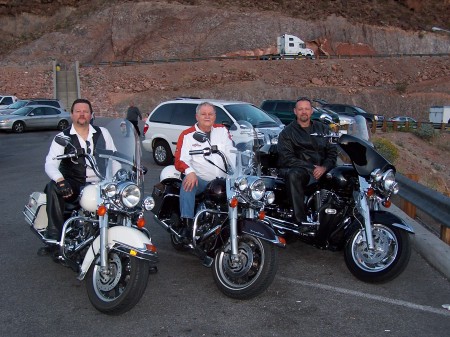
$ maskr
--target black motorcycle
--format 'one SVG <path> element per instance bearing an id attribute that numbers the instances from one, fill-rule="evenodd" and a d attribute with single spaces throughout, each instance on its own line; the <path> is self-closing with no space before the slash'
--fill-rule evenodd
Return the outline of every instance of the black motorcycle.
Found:
<path id="1" fill-rule="evenodd" d="M 231 154 L 235 160 L 231 161 L 215 145 L 211 145 L 205 134 L 198 132 L 193 136 L 206 145 L 203 149 L 190 151 L 190 155 L 203 155 L 208 160 L 213 156 L 221 156 L 226 178 L 217 178 L 209 183 L 204 193 L 196 197 L 196 211 L 192 233 L 185 236 L 180 219 L 179 196 L 182 180 L 180 173 L 172 166 L 166 167 L 161 173 L 160 182 L 154 186 L 153 195 L 155 205 L 152 211 L 156 222 L 170 233 L 173 247 L 181 251 L 189 251 L 200 257 L 206 266 L 212 266 L 214 280 L 221 291 L 229 297 L 240 299 L 249 299 L 263 292 L 273 282 L 278 266 L 278 253 L 276 246 L 285 247 L 285 239 L 278 236 L 264 217 L 264 207 L 274 200 L 272 192 L 266 192 L 264 182 L 258 177 L 249 175 L 248 165 L 252 165 L 250 158 L 254 158 L 253 147 L 253 130 L 250 124 L 240 121 L 240 130 L 248 130 L 249 141 L 242 140 L 241 150 Z M 215 165 L 211 159 L 210 164 Z"/>
<path id="2" fill-rule="evenodd" d="M 365 119 L 357 115 L 346 133 L 325 135 L 312 134 L 316 137 L 328 137 L 330 141 L 336 143 L 340 152 L 339 159 L 342 163 L 322 176 L 319 181 L 310 181 L 305 192 L 305 204 L 308 220 L 300 225 L 294 223 L 294 212 L 286 194 L 286 187 L 277 165 L 277 145 L 264 145 L 258 152 L 260 165 L 258 169 L 268 190 L 275 191 L 275 203 L 265 206 L 266 217 L 271 223 L 276 232 L 287 237 L 296 237 L 321 249 L 343 250 L 347 267 L 359 279 L 366 282 L 386 282 L 395 278 L 407 267 L 411 252 L 410 233 L 414 233 L 412 228 L 397 216 L 385 210 L 391 205 L 391 195 L 398 193 L 398 185 L 395 180 L 395 167 L 376 151 L 370 141 Z"/>

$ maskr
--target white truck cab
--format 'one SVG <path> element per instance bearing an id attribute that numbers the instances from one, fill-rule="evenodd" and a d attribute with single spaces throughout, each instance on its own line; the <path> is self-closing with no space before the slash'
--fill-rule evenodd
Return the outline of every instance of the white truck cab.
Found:
<path id="1" fill-rule="evenodd" d="M 277 52 L 282 56 L 303 56 L 307 57 L 314 58 L 314 53 L 312 49 L 306 48 L 305 42 L 299 38 L 292 35 L 284 34 L 277 38 Z"/>

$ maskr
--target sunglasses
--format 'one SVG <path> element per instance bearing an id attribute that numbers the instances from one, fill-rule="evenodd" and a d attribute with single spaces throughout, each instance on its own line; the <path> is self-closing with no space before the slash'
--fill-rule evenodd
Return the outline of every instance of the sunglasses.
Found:
<path id="1" fill-rule="evenodd" d="M 86 150 L 87 154 L 91 154 L 91 150 L 90 145 L 91 145 L 89 141 L 86 141 Z"/>

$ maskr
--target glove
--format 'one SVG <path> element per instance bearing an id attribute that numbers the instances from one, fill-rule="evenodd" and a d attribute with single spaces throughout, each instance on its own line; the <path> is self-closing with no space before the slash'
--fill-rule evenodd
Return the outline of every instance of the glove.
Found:
<path id="1" fill-rule="evenodd" d="M 56 183 L 58 190 L 59 194 L 60 194 L 65 198 L 70 197 L 73 193 L 73 191 L 70 185 L 67 181 L 63 180 Z"/>

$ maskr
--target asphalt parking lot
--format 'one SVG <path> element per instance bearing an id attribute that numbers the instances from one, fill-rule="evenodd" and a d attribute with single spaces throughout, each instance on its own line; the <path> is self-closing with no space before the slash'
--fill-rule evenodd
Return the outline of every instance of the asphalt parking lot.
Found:
<path id="1" fill-rule="evenodd" d="M 450 329 L 450 311 L 442 307 L 450 302 L 450 281 L 420 255 L 416 241 L 408 268 L 396 279 L 386 284 L 367 284 L 355 279 L 346 268 L 342 253 L 318 250 L 299 242 L 293 242 L 285 249 L 279 251 L 279 269 L 274 281 L 267 291 L 253 300 L 241 301 L 230 299 L 220 293 L 214 283 L 211 271 L 201 265 L 197 257 L 172 250 L 168 234 L 152 220 L 149 212 L 146 217 L 148 225 L 160 256 L 159 272 L 151 276 L 144 296 L 135 308 L 122 316 L 110 317 L 97 312 L 88 300 L 84 283 L 77 280 L 74 272 L 44 257 L 37 256 L 36 251 L 41 246 L 39 240 L 27 227 L 22 214 L 23 207 L 31 192 L 43 189 L 47 181 L 43 168 L 45 156 L 55 131 L 44 131 L 17 134 L 0 133 L 0 175 L 2 182 L 0 201 L 2 208 L 0 223 L 2 300 L 0 306 L 0 335 L 5 336 L 123 336 L 346 336 L 445 336 Z M 149 168 L 145 184 L 145 192 L 150 194 L 162 168 L 154 164 L 150 153 L 144 151 L 143 162 Z"/>

